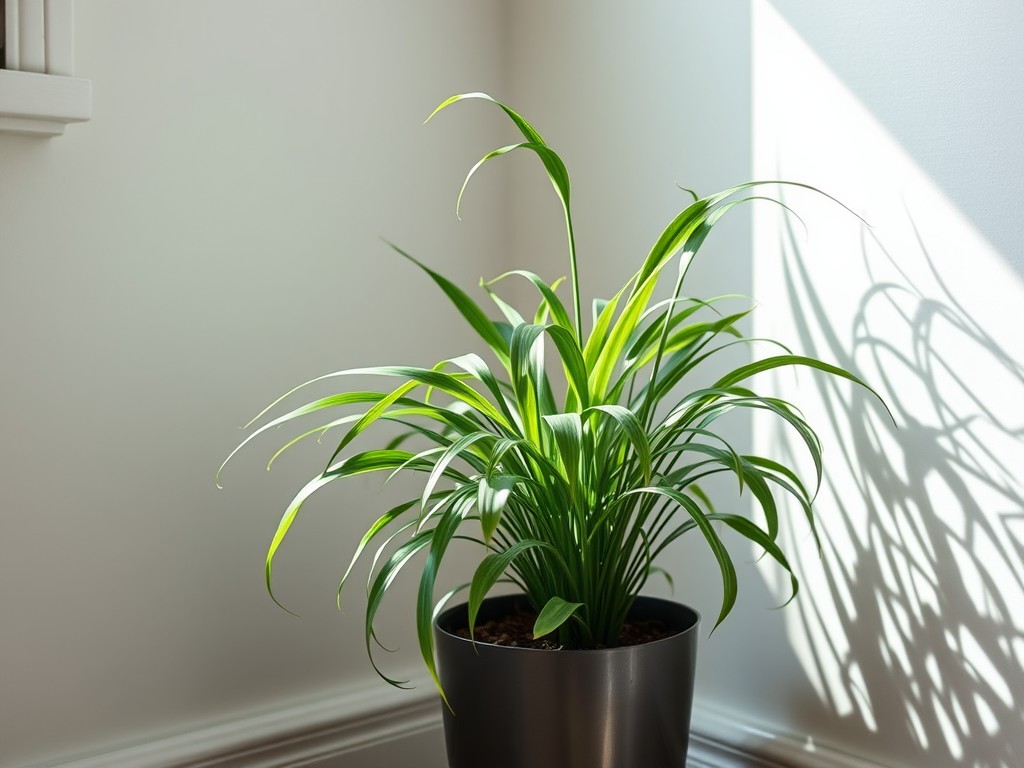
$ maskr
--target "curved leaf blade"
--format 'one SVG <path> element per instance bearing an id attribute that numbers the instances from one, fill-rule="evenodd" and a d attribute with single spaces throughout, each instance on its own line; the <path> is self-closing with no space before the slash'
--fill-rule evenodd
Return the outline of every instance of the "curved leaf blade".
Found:
<path id="1" fill-rule="evenodd" d="M 485 544 L 489 544 L 500 522 L 502 514 L 514 489 L 520 478 L 509 475 L 482 476 L 478 483 L 478 490 L 477 505 L 480 515 L 481 526 Z"/>
<path id="2" fill-rule="evenodd" d="M 643 488 L 627 491 L 625 495 L 640 494 L 651 494 L 663 496 L 675 502 L 687 512 L 693 522 L 703 535 L 716 559 L 720 568 L 723 586 L 723 599 L 720 613 L 712 631 L 718 627 L 731 611 L 735 603 L 738 590 L 737 575 L 731 557 L 707 517 L 692 499 L 672 488 L 661 486 L 650 486 Z"/>
<path id="3" fill-rule="evenodd" d="M 572 617 L 584 604 L 580 602 L 569 602 L 558 596 L 553 596 L 548 601 L 537 616 L 533 630 L 533 638 L 538 639 L 556 630 Z"/>
<path id="4" fill-rule="evenodd" d="M 539 548 L 550 548 L 550 544 L 534 539 L 525 539 L 517 542 L 503 551 L 487 555 L 480 563 L 475 571 L 471 582 L 468 603 L 468 621 L 471 640 L 473 638 L 476 619 L 482 602 L 489 592 L 517 557 L 530 549 Z"/>

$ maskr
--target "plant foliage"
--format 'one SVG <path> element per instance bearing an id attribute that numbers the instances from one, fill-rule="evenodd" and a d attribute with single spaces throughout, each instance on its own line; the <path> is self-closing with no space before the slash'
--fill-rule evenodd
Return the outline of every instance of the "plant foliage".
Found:
<path id="1" fill-rule="evenodd" d="M 449 97 L 434 114 L 463 99 L 486 99 L 505 112 L 525 139 L 485 155 L 470 171 L 465 182 L 487 161 L 514 152 L 531 152 L 542 162 L 562 207 L 567 233 L 572 307 L 566 308 L 553 285 L 527 270 L 514 270 L 482 284 L 502 317 L 495 321 L 463 290 L 398 247 L 390 247 L 431 278 L 485 344 L 497 365 L 472 352 L 426 368 L 398 366 L 341 370 L 295 388 L 334 377 L 374 375 L 397 383 L 377 391 L 349 391 L 315 400 L 272 419 L 255 429 L 229 457 L 260 433 L 310 414 L 322 414 L 328 421 L 286 444 L 339 427 L 346 428 L 325 469 L 298 492 L 281 519 L 266 556 L 266 585 L 270 591 L 274 558 L 307 498 L 332 481 L 364 473 L 418 473 L 422 479 L 422 494 L 383 513 L 360 539 L 339 587 L 339 596 L 353 567 L 371 545 L 377 545 L 369 580 L 364 634 L 371 661 L 375 614 L 398 573 L 419 555 L 425 556 L 419 582 L 416 623 L 421 654 L 436 683 L 431 620 L 456 589 L 437 601 L 435 581 L 446 552 L 455 538 L 477 541 L 485 552 L 467 589 L 471 627 L 484 596 L 502 579 L 518 585 L 537 611 L 536 635 L 556 632 L 565 648 L 614 647 L 628 611 L 668 545 L 692 530 L 705 540 L 720 568 L 723 596 L 715 627 L 730 613 L 737 596 L 736 569 L 719 533 L 725 527 L 753 542 L 790 574 L 793 596 L 799 585 L 777 540 L 780 522 L 776 494 L 793 497 L 814 529 L 811 491 L 791 468 L 766 457 L 740 454 L 716 430 L 720 418 L 735 409 L 765 411 L 789 424 L 801 438 L 816 469 L 815 489 L 821 478 L 821 447 L 816 433 L 792 404 L 748 388 L 755 373 L 801 365 L 866 386 L 852 374 L 832 365 L 785 351 L 735 368 L 708 386 L 685 388 L 697 368 L 732 345 L 749 343 L 737 326 L 750 310 L 723 315 L 716 306 L 723 299 L 700 300 L 682 295 L 687 268 L 715 224 L 732 206 L 757 198 L 752 189 L 777 182 L 751 182 L 692 202 L 670 222 L 629 282 L 608 301 L 594 301 L 592 328 L 584 332 L 570 200 L 570 180 L 562 159 L 521 115 L 483 93 Z M 763 527 L 740 515 L 715 511 L 699 483 L 717 474 L 730 475 L 753 496 L 762 511 Z M 539 298 L 535 311 L 525 317 L 494 293 L 497 283 L 515 277 L 534 284 Z M 406 431 L 382 447 L 354 450 L 356 440 L 381 422 L 399 423 Z M 671 272 L 676 272 L 670 299 L 655 300 L 656 286 Z M 265 418 L 291 391 L 260 413 L 249 426 Z M 551 382 L 548 362 L 565 376 L 562 382 Z"/>

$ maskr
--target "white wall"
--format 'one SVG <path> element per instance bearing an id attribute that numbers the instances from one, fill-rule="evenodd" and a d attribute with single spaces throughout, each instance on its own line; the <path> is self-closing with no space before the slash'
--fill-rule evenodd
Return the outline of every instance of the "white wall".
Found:
<path id="1" fill-rule="evenodd" d="M 698 704 L 888 765 L 1019 764 L 1024 752 L 1017 691 L 1022 687 L 1020 436 L 1021 349 L 1012 311 L 1020 304 L 1022 179 L 1020 10 L 999 2 L 973 4 L 970 13 L 916 4 L 779 2 L 511 3 L 240 3 L 93 2 L 78 5 L 78 71 L 94 80 L 96 118 L 53 141 L 0 137 L 0 320 L 3 529 L 0 533 L 0 766 L 15 766 L 185 729 L 367 681 L 358 601 L 341 617 L 331 603 L 339 563 L 374 500 L 370 483 L 351 485 L 310 508 L 278 564 L 280 594 L 303 618 L 284 615 L 261 592 L 262 553 L 278 511 L 320 456 L 311 449 L 262 472 L 271 440 L 245 453 L 215 492 L 211 476 L 247 418 L 295 381 L 346 365 L 435 359 L 464 351 L 470 340 L 433 286 L 389 256 L 376 238 L 380 233 L 407 245 L 470 287 L 505 261 L 553 276 L 567 272 L 558 208 L 541 172 L 529 158 L 506 158 L 475 178 L 461 225 L 452 216 L 453 195 L 468 163 L 515 134 L 484 105 L 468 105 L 423 129 L 418 122 L 447 93 L 478 88 L 501 94 L 530 118 L 570 165 L 585 295 L 607 295 L 626 278 L 685 199 L 676 182 L 704 193 L 774 171 L 822 184 L 876 224 L 868 248 L 856 223 L 801 197 L 811 235 L 792 246 L 775 218 L 737 216 L 712 238 L 693 274 L 694 293 L 748 292 L 760 300 L 758 327 L 809 351 L 857 366 L 883 389 L 903 427 L 895 433 L 851 393 L 781 380 L 778 391 L 805 398 L 823 425 L 829 474 L 818 511 L 830 535 L 824 565 L 808 552 L 803 531 L 791 539 L 805 579 L 798 605 L 775 613 L 777 573 L 742 566 L 738 611 L 701 649 Z M 940 307 L 961 325 L 913 338 L 906 318 L 886 313 L 866 321 L 915 363 L 874 365 L 855 320 L 869 291 L 884 279 L 919 291 L 904 308 Z M 716 569 L 698 541 L 673 553 L 678 596 L 713 616 L 719 600 Z M 385 636 L 412 650 L 407 601 L 384 617 Z M 386 310 L 414 306 L 417 336 L 404 339 Z M 966 388 L 909 354 L 971 374 Z M 781 437 L 758 426 L 757 445 L 778 448 Z M 956 432 L 956 419 L 976 415 L 972 430 Z M 802 280 L 790 295 L 785 268 Z M 416 664 L 408 652 L 389 668 Z"/>
<path id="2" fill-rule="evenodd" d="M 768 660 L 764 687 L 742 699 L 771 722 L 903 766 L 1020 765 L 1024 758 L 1020 693 L 1024 688 L 1024 405 L 1024 343 L 1016 317 L 1024 295 L 1024 149 L 1019 138 L 1024 116 L 1024 9 L 998 1 L 936 12 L 935 4 L 840 3 L 823 13 L 815 2 L 754 3 L 754 173 L 799 178 L 835 194 L 871 222 L 870 229 L 833 205 L 791 193 L 787 198 L 807 214 L 808 234 L 760 214 L 755 222 L 755 293 L 765 298 L 757 332 L 799 339 L 801 348 L 855 369 L 879 389 L 897 417 L 895 427 L 865 394 L 809 377 L 777 377 L 780 391 L 799 395 L 807 413 L 821 425 L 830 471 L 818 502 L 820 524 L 830 532 L 822 561 L 798 534 L 789 540 L 805 575 L 806 597 L 781 616 L 786 630 Z M 792 442 L 764 424 L 754 432 L 758 447 L 786 449 Z M 785 709 L 770 709 L 782 691 Z"/>
<path id="3" fill-rule="evenodd" d="M 516 103 L 566 159 L 575 184 L 575 216 L 587 289 L 605 294 L 627 277 L 681 200 L 670 185 L 676 181 L 706 193 L 752 177 L 786 177 L 818 184 L 866 216 L 874 228 L 805 195 L 786 194 L 808 221 L 809 235 L 795 222 L 795 247 L 775 210 L 758 208 L 752 251 L 748 222 L 739 216 L 710 242 L 691 287 L 694 292 L 749 291 L 760 304 L 754 330 L 863 372 L 894 407 L 901 429 L 893 430 L 870 400 L 806 377 L 781 376 L 761 384 L 804 405 L 822 431 L 828 475 L 817 509 L 828 542 L 820 562 L 803 526 L 786 536 L 804 579 L 802 597 L 786 611 L 767 611 L 786 597 L 777 569 L 741 568 L 737 613 L 701 647 L 698 704 L 726 713 L 723 723 L 755 723 L 767 734 L 789 734 L 787 757 L 815 766 L 821 758 L 795 752 L 827 745 L 881 765 L 1019 765 L 1024 756 L 1019 692 L 1024 686 L 1024 523 L 1021 485 L 1024 359 L 1016 313 L 1022 297 L 1024 154 L 1019 138 L 1024 115 L 1024 15 L 1014 4 L 995 2 L 937 10 L 934 4 L 763 2 L 715 3 L 518 3 L 514 14 L 512 88 Z M 563 272 L 558 213 L 537 173 L 516 176 L 511 256 Z M 714 617 L 719 597 L 717 570 L 699 542 L 688 542 L 672 555 L 678 596 Z M 785 437 L 759 422 L 753 435 L 757 447 L 787 455 Z M 748 730 L 746 744 L 781 756 L 780 747 Z M 885 306 L 888 293 L 900 294 L 902 315 Z"/>
<path id="4" fill-rule="evenodd" d="M 690 199 L 676 184 L 707 194 L 748 178 L 751 154 L 749 139 L 750 107 L 749 50 L 739 43 L 749 38 L 749 11 L 745 2 L 710 4 L 662 1 L 641 3 L 517 2 L 509 9 L 511 100 L 565 159 L 573 182 L 573 205 L 583 296 L 608 298 L 634 273 L 662 230 Z M 537 163 L 520 160 L 515 167 L 508 260 L 533 265 L 545 276 L 568 274 L 564 229 L 558 206 Z M 739 293 L 749 291 L 750 277 L 738 269 L 748 248 L 749 223 L 739 216 L 708 245 L 713 256 L 694 266 L 695 280 L 709 291 L 726 284 Z M 585 318 L 590 316 L 590 303 L 584 299 Z"/>
<path id="5" fill-rule="evenodd" d="M 428 363 L 466 350 L 470 335 L 435 287 L 377 240 L 384 235 L 473 284 L 495 257 L 478 246 L 500 229 L 501 182 L 480 180 L 482 201 L 462 225 L 454 217 L 454 201 L 463 170 L 488 147 L 499 120 L 484 109 L 423 127 L 421 122 L 441 99 L 462 89 L 502 89 L 499 3 L 209 2 L 90 2 L 76 4 L 77 73 L 94 81 L 95 118 L 50 141 L 0 135 L 0 472 L 0 766 L 18 766 L 217 722 L 239 714 L 375 678 L 363 652 L 360 588 L 357 582 L 344 617 L 334 607 L 334 589 L 352 543 L 379 504 L 370 482 L 350 484 L 314 506 L 283 551 L 277 571 L 280 595 L 301 620 L 276 609 L 262 589 L 262 556 L 283 506 L 325 458 L 325 446 L 283 460 L 269 476 L 261 469 L 277 443 L 266 440 L 240 457 L 216 492 L 213 472 L 241 435 L 237 428 L 292 384 L 341 367 L 390 362 Z M 383 617 L 383 637 L 407 653 L 383 660 L 394 673 L 417 663 L 408 601 Z"/>

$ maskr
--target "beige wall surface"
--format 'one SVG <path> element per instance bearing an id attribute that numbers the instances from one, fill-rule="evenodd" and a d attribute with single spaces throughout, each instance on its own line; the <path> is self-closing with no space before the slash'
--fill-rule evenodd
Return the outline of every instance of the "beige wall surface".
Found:
<path id="1" fill-rule="evenodd" d="M 1024 688 L 1024 489 L 1019 468 L 1024 465 L 1024 351 L 1017 317 L 1024 294 L 1024 147 L 1019 138 L 1024 118 L 1024 13 L 1017 3 L 985 2 L 962 8 L 933 3 L 747 2 L 543 3 L 516 3 L 511 19 L 512 93 L 565 157 L 574 181 L 575 216 L 585 288 L 605 296 L 631 274 L 658 232 L 682 204 L 673 182 L 705 194 L 750 178 L 788 178 L 818 185 L 867 218 L 870 228 L 832 203 L 782 190 L 808 224 L 785 220 L 771 205 L 740 212 L 710 239 L 693 270 L 690 293 L 747 292 L 758 303 L 753 330 L 860 372 L 884 395 L 896 414 L 897 429 L 871 399 L 808 375 L 759 380 L 765 391 L 795 399 L 821 429 L 827 473 L 817 507 L 825 544 L 822 560 L 800 520 L 784 538 L 803 578 L 803 593 L 786 611 L 767 610 L 787 599 L 787 582 L 769 560 L 741 568 L 737 611 L 700 648 L 697 705 L 725 713 L 724 721 L 760 725 L 762 734 L 789 734 L 812 751 L 799 759 L 816 766 L 815 744 L 833 745 L 851 765 L 1018 765 L 1024 761 L 1020 693 Z M 531 167 L 517 172 L 511 207 L 510 256 L 563 272 L 558 213 L 539 180 Z M 677 595 L 713 618 L 720 596 L 716 565 L 696 538 L 670 553 Z M 773 455 L 798 458 L 799 445 L 769 423 L 737 424 L 737 438 Z M 736 495 L 722 487 L 720 505 Z"/>
<path id="2" fill-rule="evenodd" d="M 324 458 L 325 446 L 305 445 L 264 473 L 274 437 L 246 449 L 214 489 L 213 474 L 251 416 L 291 385 L 339 367 L 394 362 L 428 363 L 472 349 L 472 336 L 429 281 L 392 257 L 377 237 L 396 240 L 466 287 L 511 266 L 529 266 L 548 279 L 569 272 L 558 204 L 533 157 L 504 157 L 477 175 L 457 222 L 453 200 L 466 168 L 486 151 L 517 138 L 487 105 L 465 104 L 424 128 L 418 124 L 442 97 L 461 90 L 491 90 L 530 118 L 570 168 L 584 296 L 608 296 L 629 276 L 687 197 L 675 184 L 706 194 L 756 176 L 780 175 L 818 184 L 869 220 L 872 228 L 809 197 L 787 196 L 808 222 L 789 227 L 768 207 L 739 211 L 710 238 L 692 272 L 690 294 L 749 293 L 760 304 L 752 329 L 858 370 L 886 396 L 901 428 L 892 431 L 869 401 L 806 376 L 758 383 L 801 402 L 822 429 L 827 473 L 817 508 L 826 542 L 822 561 L 799 525 L 786 537 L 804 580 L 800 598 L 783 612 L 779 574 L 733 540 L 741 584 L 736 613 L 701 645 L 697 706 L 843 753 L 879 766 L 1018 765 L 1024 760 L 1019 693 L 1024 685 L 1024 492 L 1021 488 L 1024 358 L 1016 315 L 1022 296 L 1023 14 L 1012 2 L 937 10 L 931 3 L 727 1 L 410 3 L 92 2 L 77 4 L 77 74 L 93 79 L 96 117 L 53 140 L 0 137 L 0 707 L 0 766 L 7 768 L 182 731 L 368 681 L 358 587 L 340 616 L 333 608 L 334 586 L 354 538 L 393 491 L 357 480 L 310 505 L 276 566 L 279 596 L 303 618 L 288 617 L 266 598 L 261 581 L 264 549 L 282 507 Z M 701 542 L 690 540 L 669 554 L 678 597 L 713 617 L 720 597 L 717 568 Z M 382 620 L 384 639 L 404 648 L 388 669 L 416 668 L 409 589 L 398 595 Z M 736 422 L 735 440 L 786 456 L 791 444 L 768 424 Z"/>
<path id="3" fill-rule="evenodd" d="M 363 651 L 361 586 L 350 591 L 344 616 L 334 608 L 334 589 L 355 541 L 384 502 L 371 481 L 339 487 L 314 504 L 280 555 L 277 587 L 296 620 L 273 605 L 262 587 L 262 559 L 277 520 L 294 493 L 328 458 L 326 443 L 282 459 L 268 475 L 262 467 L 279 444 L 272 436 L 243 453 L 215 489 L 214 471 L 242 434 L 238 428 L 293 384 L 344 367 L 400 362 L 426 364 L 467 351 L 471 336 L 435 286 L 378 240 L 384 236 L 472 284 L 495 269 L 479 246 L 500 231 L 501 182 L 480 180 L 478 203 L 462 225 L 454 217 L 455 196 L 465 168 L 485 151 L 499 121 L 483 109 L 421 126 L 437 102 L 460 89 L 502 89 L 498 3 L 211 2 L 88 2 L 76 4 L 77 74 L 94 82 L 94 118 L 51 140 L 0 136 L 0 510 L 0 766 L 17 766 L 174 732 L 375 677 Z M 382 638 L 405 654 L 381 659 L 396 674 L 417 663 L 409 599 L 400 596 L 382 618 Z"/>

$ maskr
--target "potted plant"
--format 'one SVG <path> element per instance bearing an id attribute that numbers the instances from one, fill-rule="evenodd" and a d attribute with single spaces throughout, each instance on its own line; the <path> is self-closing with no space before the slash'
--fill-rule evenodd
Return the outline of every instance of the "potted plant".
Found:
<path id="1" fill-rule="evenodd" d="M 339 427 L 345 430 L 324 468 L 295 496 L 278 525 L 265 560 L 268 592 L 275 554 L 307 498 L 334 480 L 368 472 L 421 474 L 421 493 L 380 515 L 357 544 L 338 591 L 369 546 L 382 542 L 371 567 L 365 623 L 366 650 L 379 675 L 396 686 L 372 661 L 374 615 L 397 574 L 417 555 L 423 554 L 415 622 L 422 657 L 442 696 L 451 767 L 684 766 L 687 748 L 698 618 L 687 606 L 639 595 L 667 546 L 691 530 L 705 539 L 720 568 L 723 597 L 715 628 L 730 613 L 737 595 L 736 570 L 718 531 L 726 527 L 751 541 L 790 573 L 793 596 L 799 584 L 776 540 L 780 522 L 774 494 L 793 496 L 813 528 L 812 493 L 791 468 L 768 457 L 740 454 L 716 430 L 719 417 L 736 409 L 767 411 L 799 433 L 821 479 L 819 438 L 794 405 L 748 389 L 750 377 L 775 368 L 805 366 L 864 385 L 847 370 L 785 350 L 728 371 L 711 385 L 687 388 L 693 373 L 728 347 L 749 342 L 736 327 L 751 310 L 722 314 L 719 299 L 697 300 L 682 293 L 687 268 L 712 228 L 730 208 L 753 198 L 757 181 L 692 201 L 667 227 L 626 285 L 609 300 L 593 302 L 593 321 L 585 330 L 571 215 L 569 176 L 560 157 L 523 116 L 483 93 L 451 96 L 434 113 L 467 98 L 487 99 L 506 113 L 525 140 L 490 152 L 469 171 L 458 200 L 473 174 L 488 160 L 517 150 L 535 154 L 545 168 L 565 214 L 571 308 L 558 296 L 557 285 L 521 269 L 481 283 L 500 316 L 495 321 L 463 290 L 395 245 L 390 246 L 434 281 L 479 336 L 491 361 L 472 351 L 429 367 L 397 366 L 344 370 L 314 379 L 373 374 L 398 383 L 377 391 L 347 391 L 310 402 L 259 425 L 227 458 L 264 431 L 313 413 L 339 414 L 286 444 Z M 471 581 L 437 597 L 435 582 L 447 549 L 455 538 L 476 540 L 482 555 Z M 764 523 L 715 509 L 700 484 L 706 477 L 729 473 L 756 499 Z M 537 291 L 538 305 L 525 315 L 497 295 L 498 283 L 513 277 L 530 281 Z M 381 422 L 402 424 L 402 436 L 363 450 L 354 450 L 355 441 Z M 654 298 L 671 265 L 677 265 L 669 298 Z M 488 598 L 498 582 L 514 584 L 518 594 Z M 445 611 L 448 599 L 468 589 L 467 602 Z M 260 421 L 293 390 L 256 416 Z"/>

